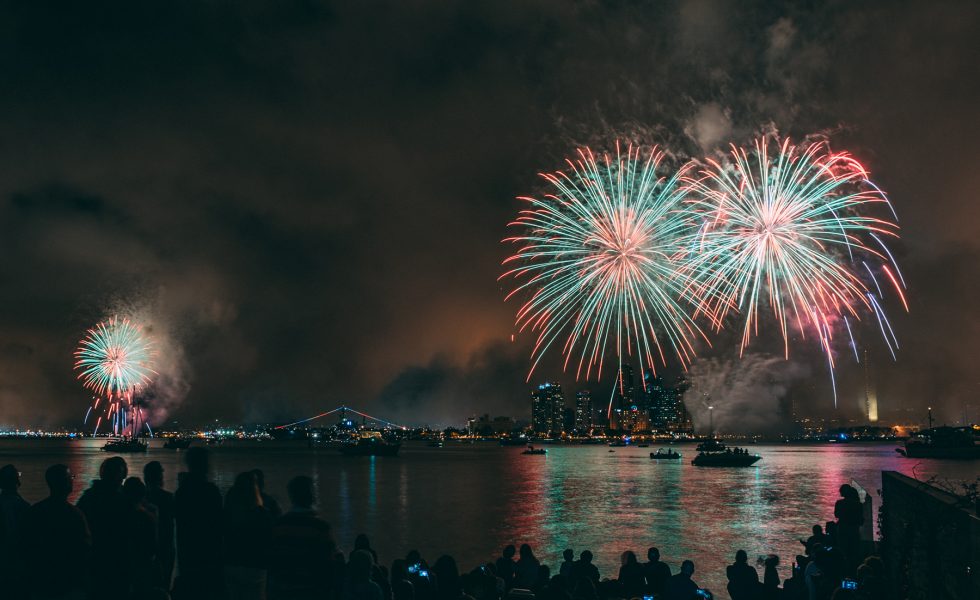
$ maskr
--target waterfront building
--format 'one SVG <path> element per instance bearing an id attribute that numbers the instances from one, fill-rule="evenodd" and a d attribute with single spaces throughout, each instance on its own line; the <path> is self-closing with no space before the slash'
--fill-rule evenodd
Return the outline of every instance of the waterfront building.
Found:
<path id="1" fill-rule="evenodd" d="M 560 435 L 563 427 L 565 403 L 560 384 L 552 382 L 544 382 L 531 392 L 531 405 L 532 429 L 535 433 L 542 434 Z"/>
<path id="2" fill-rule="evenodd" d="M 595 419 L 594 408 L 591 393 L 588 389 L 578 391 L 575 398 L 574 423 L 573 429 L 581 434 L 589 431 L 595 426 Z"/>

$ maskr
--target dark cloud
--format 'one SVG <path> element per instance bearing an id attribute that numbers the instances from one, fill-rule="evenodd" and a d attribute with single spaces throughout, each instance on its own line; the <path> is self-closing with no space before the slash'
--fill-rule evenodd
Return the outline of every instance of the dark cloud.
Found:
<path id="1" fill-rule="evenodd" d="M 483 410 L 526 411 L 526 338 L 510 346 L 512 311 L 496 278 L 506 249 L 499 244 L 520 195 L 535 191 L 535 172 L 556 167 L 574 142 L 607 143 L 612 135 L 668 146 L 677 156 L 699 156 L 772 127 L 795 137 L 827 131 L 834 146 L 852 149 L 891 195 L 904 225 L 901 259 L 910 283 L 911 316 L 893 315 L 903 347 L 897 365 L 883 361 L 877 371 L 889 402 L 914 407 L 936 400 L 953 419 L 975 398 L 976 312 L 967 293 L 978 279 L 977 150 L 969 133 L 977 129 L 975 59 L 979 8 L 959 2 L 787 3 L 781 6 L 706 1 L 677 3 L 541 2 L 400 3 L 260 2 L 112 3 L 98 7 L 32 2 L 0 8 L 0 127 L 0 348 L 31 348 L 31 352 L 0 352 L 0 384 L 5 420 L 76 422 L 88 400 L 71 372 L 71 348 L 91 324 L 123 306 L 151 310 L 178 362 L 169 414 L 183 420 L 298 417 L 341 403 L 452 420 Z M 540 377 L 559 377 L 559 365 L 547 365 Z M 843 370 L 842 386 L 858 376 Z"/>

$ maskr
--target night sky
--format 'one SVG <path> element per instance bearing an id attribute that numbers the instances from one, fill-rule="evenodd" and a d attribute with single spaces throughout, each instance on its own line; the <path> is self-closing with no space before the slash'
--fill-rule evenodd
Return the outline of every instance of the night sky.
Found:
<path id="1" fill-rule="evenodd" d="M 0 16 L 0 387 L 1 425 L 79 424 L 89 399 L 72 373 L 72 350 L 87 328 L 114 312 L 143 318 L 159 341 L 162 362 L 156 416 L 183 423 L 300 418 L 345 403 L 406 422 L 459 423 L 474 412 L 526 415 L 528 337 L 511 343 L 514 304 L 505 304 L 499 264 L 509 249 L 500 243 L 523 196 L 540 189 L 536 172 L 555 169 L 579 142 L 602 146 L 617 138 L 665 145 L 679 157 L 710 155 L 774 129 L 795 139 L 818 132 L 862 160 L 898 211 L 903 239 L 893 247 L 909 285 L 910 315 L 895 301 L 887 306 L 903 348 L 894 364 L 868 331 L 882 411 L 938 406 L 941 419 L 979 418 L 980 293 L 980 145 L 980 4 L 973 2 L 802 2 L 764 8 L 744 2 L 294 2 L 215 2 L 6 3 Z M 830 414 L 833 406 L 821 357 L 804 349 L 792 355 L 808 374 L 792 386 L 812 413 Z M 842 357 L 840 374 L 844 413 L 856 411 L 861 370 Z M 781 353 L 781 346 L 760 337 L 752 350 Z M 559 377 L 560 367 L 545 364 L 540 377 Z M 721 343 L 713 355 L 731 356 L 736 347 Z"/>

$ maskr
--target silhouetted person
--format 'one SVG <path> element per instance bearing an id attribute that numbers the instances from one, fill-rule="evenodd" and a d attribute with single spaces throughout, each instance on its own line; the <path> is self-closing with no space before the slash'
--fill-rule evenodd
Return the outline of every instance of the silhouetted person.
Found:
<path id="1" fill-rule="evenodd" d="M 456 561 L 450 555 L 443 555 L 438 558 L 432 567 L 432 572 L 435 576 L 437 584 L 437 591 L 436 598 L 439 600 L 457 600 L 462 594 L 462 587 Z"/>
<path id="2" fill-rule="evenodd" d="M 266 598 L 267 578 L 267 554 L 272 524 L 275 518 L 264 506 L 254 471 L 239 473 L 225 497 L 223 522 L 224 536 L 224 580 L 228 598 L 246 600 L 262 600 Z"/>
<path id="3" fill-rule="evenodd" d="M 509 590 L 513 585 L 516 572 L 516 564 L 514 560 L 517 548 L 513 545 L 508 545 L 503 550 L 502 556 L 496 560 L 495 566 L 497 572 L 497 576 L 503 580 L 505 585 L 505 589 Z"/>
<path id="4" fill-rule="evenodd" d="M 356 536 L 354 543 L 354 548 L 351 553 L 351 555 L 358 550 L 366 550 L 371 554 L 375 565 L 379 564 L 377 554 L 371 547 L 369 537 L 365 534 L 361 533 Z"/>
<path id="5" fill-rule="evenodd" d="M 292 479 L 286 487 L 292 508 L 275 522 L 271 531 L 270 552 L 270 597 L 274 599 L 302 600 L 320 598 L 334 581 L 333 572 L 335 545 L 331 536 L 330 526 L 323 520 L 319 518 L 313 508 L 315 500 L 313 482 L 309 477 L 300 476 Z M 368 566 L 368 576 L 370 576 L 370 560 Z"/>
<path id="6" fill-rule="evenodd" d="M 131 598 L 146 598 L 159 583 L 156 560 L 157 538 L 158 527 L 156 515 L 148 510 L 144 505 L 146 485 L 137 477 L 129 477 L 121 488 L 125 506 L 122 516 L 122 522 L 124 534 L 119 556 L 124 566 L 119 572 L 116 584 L 122 583 Z"/>
<path id="7" fill-rule="evenodd" d="M 839 487 L 841 498 L 835 503 L 834 514 L 837 520 L 837 545 L 840 549 L 847 574 L 852 574 L 857 565 L 863 558 L 861 554 L 860 529 L 864 521 L 864 511 L 857 490 L 847 483 Z"/>
<path id="8" fill-rule="evenodd" d="M 665 600 L 692 600 L 696 597 L 698 589 L 697 584 L 692 579 L 694 571 L 694 563 L 689 560 L 685 560 L 682 564 L 679 572 L 669 578 L 665 587 L 664 596 Z"/>
<path id="9" fill-rule="evenodd" d="M 758 574 L 755 568 L 749 565 L 747 561 L 747 553 L 743 550 L 737 550 L 735 558 L 735 562 L 726 568 L 726 573 L 728 581 L 727 589 L 732 600 L 751 600 L 756 595 L 759 585 L 759 581 Z"/>
<path id="10" fill-rule="evenodd" d="M 585 550 L 580 553 L 580 557 L 573 566 L 572 571 L 572 579 L 575 583 L 579 579 L 587 579 L 592 582 L 593 593 L 600 579 L 598 568 L 592 563 L 593 555 L 590 550 Z"/>
<path id="11" fill-rule="evenodd" d="M 169 591 L 171 584 L 176 555 L 176 547 L 174 517 L 174 494 L 163 489 L 164 469 L 159 461 L 151 461 L 144 466 L 143 471 L 146 488 L 146 495 L 145 502 L 155 507 L 158 528 L 156 558 L 161 587 Z"/>
<path id="12" fill-rule="evenodd" d="M 27 513 L 24 525 L 24 551 L 27 577 L 30 583 L 30 597 L 35 599 L 82 598 L 87 587 L 87 577 L 92 545 L 92 538 L 83 511 L 67 502 L 73 487 L 74 476 L 66 465 L 58 464 L 47 469 L 45 477 L 50 493 L 49 497 L 32 506 Z"/>
<path id="13" fill-rule="evenodd" d="M 219 547 L 222 531 L 222 497 L 217 487 L 208 480 L 209 468 L 209 452 L 204 448 L 192 447 L 184 454 L 188 471 L 181 475 L 174 501 L 177 543 L 178 576 L 175 584 L 174 599 L 179 600 L 202 598 L 210 600 L 221 594 L 222 566 Z"/>
<path id="14" fill-rule="evenodd" d="M 647 587 L 647 591 L 652 594 L 663 594 L 667 581 L 671 575 L 670 567 L 665 563 L 660 560 L 660 553 L 659 549 L 655 547 L 650 547 L 647 552 L 648 562 L 643 564 L 643 569 Z"/>
<path id="15" fill-rule="evenodd" d="M 513 587 L 524 589 L 532 589 L 536 584 L 538 577 L 538 569 L 540 562 L 536 559 L 530 546 L 526 543 L 521 545 L 519 552 L 519 558 L 515 565 L 515 575 Z"/>
<path id="16" fill-rule="evenodd" d="M 779 556 L 770 554 L 766 558 L 764 562 L 763 590 L 762 597 L 766 600 L 774 600 L 779 597 L 780 591 L 779 587 L 780 583 L 780 578 L 777 571 L 779 563 Z"/>
<path id="17" fill-rule="evenodd" d="M 618 579 L 622 592 L 626 598 L 630 598 L 642 596 L 646 585 L 643 568 L 639 563 L 635 554 L 631 551 L 625 551 L 621 556 L 621 565 L 618 575 Z"/>
<path id="18" fill-rule="evenodd" d="M 367 550 L 357 550 L 351 554 L 342 596 L 342 600 L 383 600 L 382 588 L 371 578 L 374 565 L 373 556 Z"/>
<path id="19" fill-rule="evenodd" d="M 563 561 L 560 566 L 559 575 L 569 580 L 571 576 L 571 571 L 574 564 L 574 553 L 572 549 L 567 549 L 563 551 Z"/>
<path id="20" fill-rule="evenodd" d="M 118 541 L 125 531 L 122 519 L 126 504 L 122 494 L 122 485 L 128 473 L 127 465 L 123 457 L 115 456 L 103 461 L 100 467 L 100 478 L 93 481 L 90 487 L 83 492 L 76 505 L 84 513 L 92 535 L 93 554 L 97 556 L 107 556 L 118 551 Z M 93 595 L 102 598 L 115 598 L 122 593 L 114 574 L 104 572 L 96 562 L 93 567 L 99 568 L 99 573 L 93 573 L 89 581 Z"/>
<path id="21" fill-rule="evenodd" d="M 22 593 L 20 586 L 23 580 L 20 547 L 21 532 L 30 504 L 19 495 L 20 473 L 14 465 L 8 464 L 0 469 L 0 592 L 13 598 Z"/>
<path id="22" fill-rule="evenodd" d="M 266 493 L 265 492 L 265 481 L 264 472 L 260 469 L 255 469 L 251 472 L 254 472 L 262 500 L 262 505 L 276 518 L 282 515 L 282 510 L 279 504 L 274 497 Z"/>
<path id="23" fill-rule="evenodd" d="M 805 547 L 808 554 L 811 547 L 815 544 L 823 546 L 823 545 L 827 545 L 828 538 L 823 532 L 821 525 L 815 524 L 812 528 L 812 535 L 805 540 L 800 540 L 801 544 Z"/>

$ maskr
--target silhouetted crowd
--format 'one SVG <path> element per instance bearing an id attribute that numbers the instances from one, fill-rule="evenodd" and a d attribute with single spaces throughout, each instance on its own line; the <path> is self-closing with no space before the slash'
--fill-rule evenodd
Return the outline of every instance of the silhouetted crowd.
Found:
<path id="1" fill-rule="evenodd" d="M 179 475 L 176 493 L 165 490 L 162 464 L 155 461 L 144 466 L 143 479 L 129 476 L 125 459 L 113 456 L 102 463 L 99 476 L 73 506 L 69 501 L 76 477 L 65 464 L 53 465 L 44 473 L 50 496 L 32 506 L 19 495 L 20 474 L 12 464 L 0 469 L 0 599 L 195 600 L 200 599 L 269 600 L 597 600 L 601 599 L 692 600 L 714 597 L 694 581 L 695 563 L 685 559 L 676 573 L 662 560 L 658 548 L 650 548 L 642 564 L 631 550 L 623 553 L 616 578 L 602 577 L 589 550 L 566 550 L 556 573 L 538 561 L 530 545 L 507 546 L 500 557 L 461 574 L 453 557 L 444 554 L 431 564 L 415 549 L 384 567 L 366 536 L 358 536 L 348 556 L 337 550 L 329 524 L 316 514 L 313 480 L 297 476 L 287 484 L 290 507 L 285 512 L 265 491 L 262 471 L 241 472 L 224 496 L 209 478 L 209 455 L 205 448 L 192 448 L 184 454 L 188 471 Z M 780 580 L 777 555 L 761 556 L 762 580 L 742 549 L 727 570 L 727 592 L 732 600 L 885 600 L 884 571 L 880 558 L 863 556 L 859 531 L 863 521 L 863 509 L 854 488 L 844 485 L 835 509 L 836 520 L 814 528 L 785 583 Z"/>

